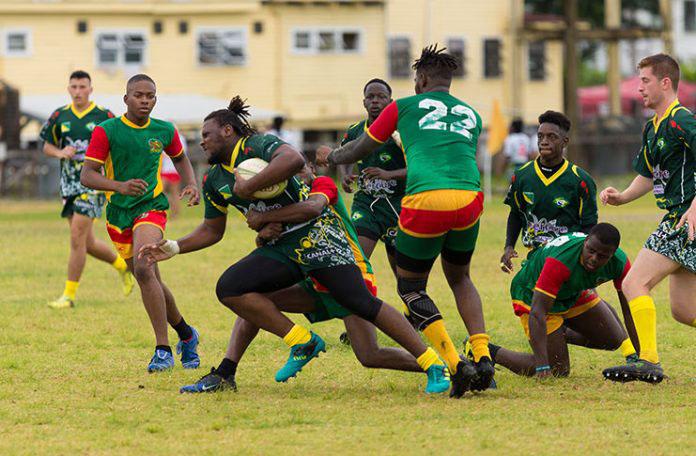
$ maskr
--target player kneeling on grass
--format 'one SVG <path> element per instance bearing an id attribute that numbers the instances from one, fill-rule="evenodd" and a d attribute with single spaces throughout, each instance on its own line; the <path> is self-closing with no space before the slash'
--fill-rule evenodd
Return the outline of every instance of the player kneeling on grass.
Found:
<path id="1" fill-rule="evenodd" d="M 433 350 L 426 347 L 406 319 L 395 309 L 373 296 L 366 286 L 341 220 L 327 207 L 318 217 L 308 222 L 283 224 L 279 238 L 273 243 L 260 247 L 225 271 L 218 281 L 216 292 L 219 300 L 234 312 L 254 325 L 278 336 L 291 348 L 287 362 L 276 374 L 276 381 L 287 381 L 326 348 L 322 338 L 288 319 L 265 294 L 284 289 L 309 277 L 320 283 L 341 306 L 374 324 L 410 352 L 428 375 L 427 392 L 445 392 L 449 387 L 446 369 Z M 204 183 L 205 221 L 191 233 L 178 240 L 147 246 L 142 252 L 163 260 L 170 255 L 198 250 L 219 242 L 225 230 L 227 206 L 232 205 L 244 214 L 252 210 L 262 212 L 283 207 L 305 200 L 308 188 L 294 176 L 305 166 L 303 155 L 273 135 L 258 135 L 248 124 L 248 108 L 239 97 L 235 97 L 228 108 L 209 113 L 203 124 L 201 146 L 208 156 L 211 166 Z M 241 178 L 236 168 L 248 158 L 259 158 L 268 162 L 268 166 L 248 180 Z M 281 192 L 261 200 L 257 192 L 287 180 L 287 187 Z M 159 255 L 156 250 L 168 255 Z"/>
<path id="2" fill-rule="evenodd" d="M 518 315 L 533 350 L 533 354 L 515 352 L 489 343 L 494 361 L 520 375 L 545 377 L 550 375 L 567 376 L 571 370 L 567 344 L 570 339 L 585 341 L 581 345 L 597 349 L 614 350 L 628 337 L 621 323 L 605 302 L 595 295 L 588 295 L 588 290 L 612 279 L 622 306 L 628 305 L 621 289 L 622 281 L 630 269 L 630 264 L 625 253 L 619 248 L 620 234 L 614 226 L 601 222 L 591 229 L 589 235 L 578 233 L 560 236 L 532 252 L 512 281 L 510 290 L 514 311 Z"/>
<path id="3" fill-rule="evenodd" d="M 364 367 L 422 372 L 418 362 L 411 354 L 401 348 L 379 347 L 374 325 L 352 313 L 341 305 L 319 284 L 308 278 L 293 286 L 266 295 L 280 311 L 294 313 L 303 313 L 312 324 L 340 317 L 343 321 L 355 355 Z M 326 176 L 315 178 L 307 166 L 301 176 L 306 184 L 311 186 L 309 197 L 304 201 L 266 212 L 249 211 L 246 216 L 249 227 L 260 232 L 256 241 L 259 247 L 274 240 L 282 230 L 282 223 L 299 223 L 316 219 L 328 205 L 340 218 L 366 285 L 372 294 L 376 296 L 376 288 L 371 265 L 359 244 L 357 231 L 351 223 L 350 216 L 332 179 Z M 220 391 L 231 387 L 236 390 L 235 374 L 239 363 L 247 348 L 259 332 L 259 328 L 243 318 L 238 318 L 235 322 L 225 356 L 219 366 L 193 384 L 181 388 L 181 393 L 194 393 Z"/>

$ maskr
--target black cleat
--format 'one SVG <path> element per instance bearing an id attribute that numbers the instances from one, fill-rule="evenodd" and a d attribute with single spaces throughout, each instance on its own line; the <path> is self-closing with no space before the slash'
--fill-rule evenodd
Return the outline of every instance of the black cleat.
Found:
<path id="1" fill-rule="evenodd" d="M 455 373 L 450 376 L 451 386 L 449 397 L 454 398 L 461 398 L 470 388 L 471 383 L 475 378 L 477 373 L 473 365 L 467 359 L 463 359 L 457 364 Z"/>
<path id="2" fill-rule="evenodd" d="M 480 358 L 479 362 L 475 362 L 474 365 L 476 369 L 476 376 L 471 384 L 471 391 L 483 391 L 491 387 L 494 381 L 495 369 L 493 361 L 489 357 L 485 356 L 485 357 Z"/>
<path id="3" fill-rule="evenodd" d="M 237 387 L 234 375 L 227 378 L 225 378 L 217 374 L 215 368 L 211 368 L 211 372 L 200 378 L 196 383 L 184 386 L 180 388 L 180 393 L 193 393 L 216 392 L 230 389 L 237 392 Z"/>
<path id="4" fill-rule="evenodd" d="M 339 341 L 344 345 L 349 346 L 351 346 L 351 342 L 349 336 L 347 332 L 342 332 L 339 337 Z"/>
<path id="5" fill-rule="evenodd" d="M 603 371 L 603 376 L 608 380 L 624 383 L 635 381 L 641 381 L 653 384 L 659 383 L 665 378 L 662 366 L 658 363 L 652 363 L 640 358 L 638 361 L 619 366 L 608 368 Z"/>

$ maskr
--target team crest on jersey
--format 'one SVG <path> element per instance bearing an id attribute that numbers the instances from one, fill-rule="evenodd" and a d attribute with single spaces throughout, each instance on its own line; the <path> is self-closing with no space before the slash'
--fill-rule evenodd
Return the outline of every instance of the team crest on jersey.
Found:
<path id="1" fill-rule="evenodd" d="M 148 144 L 150 148 L 150 152 L 153 153 L 158 154 L 162 153 L 163 149 L 163 145 L 161 141 L 160 140 L 155 138 L 152 138 L 148 140 Z"/>
<path id="2" fill-rule="evenodd" d="M 361 212 L 357 211 L 356 211 L 352 213 L 352 220 L 356 221 L 364 217 Z"/>
<path id="3" fill-rule="evenodd" d="M 566 207 L 569 203 L 567 200 L 562 197 L 558 197 L 553 200 L 554 205 L 555 205 L 560 208 L 562 208 Z"/>
<path id="4" fill-rule="evenodd" d="M 387 162 L 392 158 L 390 154 L 386 152 L 382 152 L 381 154 L 380 152 L 379 158 L 381 162 Z"/>
<path id="5" fill-rule="evenodd" d="M 534 203 L 535 197 L 533 192 L 523 192 L 523 197 L 524 199 L 527 203 L 532 204 Z"/>
<path id="6" fill-rule="evenodd" d="M 659 149 L 663 149 L 665 144 L 665 142 L 664 138 L 660 137 L 657 141 L 657 143 L 656 144 Z"/>
<path id="7" fill-rule="evenodd" d="M 218 189 L 219 193 L 224 197 L 222 198 L 228 199 L 232 197 L 232 192 L 230 189 L 229 184 L 228 186 L 227 184 L 222 187 Z"/>
<path id="8" fill-rule="evenodd" d="M 90 123 L 86 124 L 86 128 L 90 131 L 93 131 L 96 126 L 97 125 L 93 122 L 88 122 Z"/>
<path id="9" fill-rule="evenodd" d="M 61 125 L 61 133 L 65 133 L 70 131 L 71 127 L 71 122 L 67 121 L 68 122 L 62 122 Z"/>

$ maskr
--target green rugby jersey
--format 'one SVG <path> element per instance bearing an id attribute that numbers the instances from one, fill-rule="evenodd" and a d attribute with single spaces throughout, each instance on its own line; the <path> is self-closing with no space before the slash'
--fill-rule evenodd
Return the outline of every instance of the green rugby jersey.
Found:
<path id="1" fill-rule="evenodd" d="M 79 195 L 91 191 L 80 184 L 80 175 L 86 152 L 94 129 L 99 124 L 115 116 L 107 109 L 92 103 L 83 111 L 79 112 L 72 104 L 56 109 L 42 127 L 40 134 L 40 138 L 48 143 L 60 148 L 71 146 L 75 148 L 75 154 L 72 159 L 60 159 L 60 193 L 63 198 Z"/>
<path id="2" fill-rule="evenodd" d="M 677 219 L 687 210 L 696 193 L 696 120 L 691 112 L 675 100 L 659 120 L 656 115 L 644 127 L 642 139 L 642 147 L 633 164 L 635 170 L 641 175 L 653 179 L 653 191 L 657 206 L 668 211 L 668 215 Z"/>
<path id="3" fill-rule="evenodd" d="M 126 181 L 132 179 L 144 179 L 148 185 L 147 191 L 142 196 L 129 196 L 112 192 L 106 193 L 109 204 L 127 209 L 133 208 L 141 203 L 152 200 L 162 193 L 163 189 L 160 171 L 164 152 L 172 158 L 182 155 L 184 151 L 178 134 L 173 124 L 159 119 L 151 118 L 142 127 L 134 124 L 124 116 L 112 118 L 96 127 L 85 158 L 103 164 L 106 177 L 118 181 Z"/>
<path id="4" fill-rule="evenodd" d="M 524 165 L 516 170 L 511 179 L 511 184 L 504 202 L 525 224 L 522 234 L 522 242 L 525 247 L 536 248 L 561 235 L 581 231 L 582 227 L 596 224 L 598 219 L 596 197 L 596 184 L 586 171 L 566 160 L 556 172 L 548 178 L 542 173 L 538 159 Z"/>
<path id="5" fill-rule="evenodd" d="M 366 132 L 378 142 L 385 142 L 395 130 L 399 130 L 407 164 L 407 175 L 406 194 L 410 195 L 430 190 L 453 189 L 480 191 L 480 175 L 476 161 L 476 151 L 478 139 L 482 128 L 482 122 L 478 113 L 467 104 L 446 92 L 429 92 L 397 100 L 388 105 Z"/>
<path id="6" fill-rule="evenodd" d="M 587 235 L 583 233 L 573 233 L 555 238 L 544 246 L 533 251 L 513 279 L 511 285 L 511 294 L 513 301 L 518 300 L 531 306 L 533 291 L 539 291 L 556 299 L 550 313 L 563 313 L 572 307 L 584 290 L 591 289 L 611 280 L 614 280 L 615 287 L 620 290 L 622 281 L 628 271 L 630 264 L 625 253 L 619 248 L 608 262 L 596 271 L 590 272 L 581 265 L 581 256 L 583 245 Z"/>
<path id="7" fill-rule="evenodd" d="M 369 167 L 375 167 L 390 171 L 406 168 L 406 164 L 403 150 L 396 144 L 394 140 L 390 137 L 385 143 L 369 155 L 358 162 L 359 179 L 358 182 L 358 192 L 361 192 L 374 198 L 387 196 L 401 197 L 405 193 L 406 181 L 393 179 L 389 180 L 377 179 L 365 179 L 362 174 L 363 170 Z M 355 124 L 348 128 L 341 143 L 343 145 L 356 139 L 367 130 L 367 120 L 363 120 Z"/>

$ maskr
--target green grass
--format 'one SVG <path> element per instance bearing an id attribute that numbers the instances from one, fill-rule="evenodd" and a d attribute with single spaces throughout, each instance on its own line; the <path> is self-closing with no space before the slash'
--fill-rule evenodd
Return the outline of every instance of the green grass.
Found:
<path id="1" fill-rule="evenodd" d="M 252 248 L 252 235 L 237 215 L 231 215 L 226 238 L 216 247 L 161 264 L 163 277 L 173 291 L 186 318 L 202 335 L 201 353 L 203 364 L 199 371 L 185 371 L 178 365 L 171 373 L 148 375 L 145 369 L 153 348 L 153 335 L 137 291 L 127 299 L 119 292 L 116 274 L 107 266 L 89 258 L 74 310 L 54 311 L 45 306 L 63 290 L 68 249 L 68 227 L 59 217 L 58 202 L 0 201 L 1 264 L 0 269 L 0 454 L 201 454 L 368 453 L 551 453 L 666 454 L 685 453 L 696 446 L 696 408 L 694 404 L 696 385 L 694 331 L 671 320 L 665 283 L 656 288 L 659 341 L 663 365 L 670 378 L 657 387 L 641 383 L 621 385 L 603 381 L 600 370 L 621 361 L 620 354 L 571 348 L 572 370 L 570 378 L 541 383 L 498 370 L 498 390 L 457 400 L 423 395 L 424 375 L 364 369 L 337 339 L 343 327 L 335 321 L 313 327 L 328 341 L 328 352 L 287 384 L 275 384 L 272 376 L 288 355 L 284 344 L 271 335 L 262 334 L 251 347 L 238 373 L 239 392 L 196 396 L 179 396 L 178 387 L 195 379 L 220 360 L 235 316 L 215 301 L 214 286 L 220 273 Z M 509 277 L 498 270 L 506 218 L 505 208 L 496 201 L 487 205 L 472 274 L 482 296 L 489 331 L 495 341 L 512 349 L 529 350 L 508 298 Z M 633 258 L 660 216 L 648 197 L 628 207 L 601 209 L 601 219 L 616 223 L 623 232 L 623 247 Z M 452 338 L 458 343 L 466 335 L 439 267 L 430 280 L 429 290 L 444 313 Z M 374 260 L 382 298 L 393 304 L 400 302 L 381 247 Z M 198 223 L 202 211 L 196 207 L 169 224 L 168 237 L 184 235 Z M 616 307 L 617 300 L 611 287 L 603 286 L 600 293 Z M 102 220 L 94 227 L 99 237 L 107 239 Z"/>

